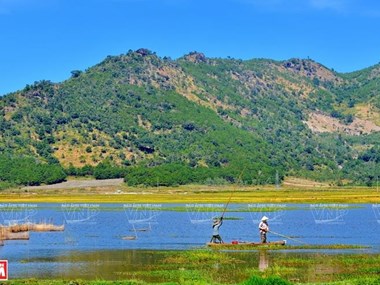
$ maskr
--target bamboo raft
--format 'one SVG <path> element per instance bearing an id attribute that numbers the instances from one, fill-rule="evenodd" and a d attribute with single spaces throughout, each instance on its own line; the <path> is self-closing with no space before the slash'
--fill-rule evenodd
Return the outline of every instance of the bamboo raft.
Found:
<path id="1" fill-rule="evenodd" d="M 257 247 L 266 247 L 277 246 L 281 245 L 282 246 L 286 245 L 286 240 L 282 240 L 280 241 L 275 241 L 266 243 L 256 242 L 245 242 L 233 241 L 229 243 L 207 243 L 208 248 L 209 247 L 216 248 L 238 248 Z"/>
<path id="2" fill-rule="evenodd" d="M 39 232 L 60 231 L 64 231 L 64 225 L 57 226 L 57 225 L 50 224 L 46 223 L 27 223 L 23 224 L 18 224 L 5 227 L 2 227 L 14 233 L 21 232 L 26 232 L 30 231 Z"/>
<path id="3" fill-rule="evenodd" d="M 0 226 L 0 246 L 4 244 L 4 240 L 29 240 L 29 234 L 31 231 L 36 232 L 43 232 L 60 231 L 64 231 L 64 225 L 58 226 L 52 224 L 44 223 L 27 223 L 23 224 L 17 224 L 9 226 Z"/>
<path id="4" fill-rule="evenodd" d="M 59 225 L 61 226 L 51 224 L 47 224 L 44 223 L 40 224 L 30 224 L 29 231 L 40 232 L 45 232 L 60 231 L 64 231 L 64 225 Z"/>
<path id="5" fill-rule="evenodd" d="M 2 241 L 2 245 L 4 240 L 29 240 L 29 233 L 28 231 L 18 232 L 13 232 L 11 228 L 9 227 L 0 227 L 0 240 Z"/>

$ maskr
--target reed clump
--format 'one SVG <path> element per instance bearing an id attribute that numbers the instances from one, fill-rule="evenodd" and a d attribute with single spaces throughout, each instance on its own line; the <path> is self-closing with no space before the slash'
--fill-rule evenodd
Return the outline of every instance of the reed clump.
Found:
<path id="1" fill-rule="evenodd" d="M 60 231 L 64 231 L 64 225 L 55 225 L 51 223 L 47 223 L 43 222 L 44 223 L 31 223 L 17 224 L 6 226 L 0 225 L 0 245 L 4 245 L 4 240 L 29 240 L 29 233 L 33 231 L 34 232 L 43 232 Z"/>
<path id="2" fill-rule="evenodd" d="M 0 226 L 0 239 L 3 243 L 4 240 L 29 240 L 29 231 L 13 231 L 11 227 L 8 227 Z"/>

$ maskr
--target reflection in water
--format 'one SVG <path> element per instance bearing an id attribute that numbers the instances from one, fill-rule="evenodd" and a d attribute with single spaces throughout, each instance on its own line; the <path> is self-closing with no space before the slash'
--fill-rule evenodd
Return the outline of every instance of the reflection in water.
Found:
<path id="1" fill-rule="evenodd" d="M 80 279 L 89 280 L 98 279 L 111 280 L 136 279 L 156 283 L 171 281 L 178 282 L 182 275 L 186 275 L 188 271 L 193 271 L 195 268 L 200 271 L 204 270 L 215 281 L 228 283 L 239 282 L 248 278 L 246 271 L 253 268 L 257 268 L 258 258 L 258 253 L 248 252 L 241 253 L 231 252 L 223 254 L 219 256 L 208 252 L 203 253 L 195 251 L 189 255 L 193 257 L 191 263 L 184 252 L 168 251 L 134 250 L 104 250 L 100 251 L 75 251 L 60 253 L 55 251 L 51 257 L 37 257 L 26 260 L 22 260 L 19 264 L 13 264 L 13 272 L 17 272 L 17 278 L 29 278 L 32 276 L 37 279 L 49 278 L 56 279 Z M 171 277 L 164 273 L 171 270 L 177 271 Z M 27 271 L 23 270 L 27 264 L 39 266 L 30 266 Z"/>
<path id="2" fill-rule="evenodd" d="M 336 280 L 336 274 L 351 274 L 357 272 L 355 266 L 347 266 L 346 260 L 360 259 L 357 264 L 367 264 L 367 268 L 362 268 L 366 270 L 372 270 L 374 265 L 380 256 L 376 255 L 372 256 L 356 254 L 352 255 L 331 255 L 331 253 L 324 254 L 320 252 L 280 252 L 267 250 L 239 252 L 185 251 L 125 250 L 104 250 L 100 251 L 81 251 L 61 252 L 57 251 L 51 252 L 50 257 L 37 257 L 21 260 L 17 263 L 12 263 L 13 278 L 59 279 L 110 280 L 120 280 L 131 279 L 154 283 L 171 282 L 177 283 L 184 280 L 198 278 L 206 278 L 214 283 L 239 283 L 260 271 L 270 270 L 271 266 L 290 269 L 283 272 L 281 276 L 288 280 L 295 280 L 299 282 L 326 282 Z M 198 272 L 200 276 L 194 277 L 194 272 Z M 372 258 L 368 263 L 367 258 Z"/>
<path id="3" fill-rule="evenodd" d="M 151 270 L 163 264 L 162 260 L 165 256 L 164 252 L 145 251 L 135 250 L 106 250 L 102 251 L 70 251 L 60 255 L 57 251 L 52 257 L 48 257 L 41 258 L 37 257 L 26 260 L 22 260 L 20 266 L 23 264 L 39 264 L 39 266 L 32 268 L 26 272 L 18 269 L 16 264 L 13 268 L 14 272 L 18 272 L 17 278 L 27 278 L 33 276 L 33 278 L 42 278 L 85 279 L 92 279 L 97 278 L 109 280 L 113 280 L 131 278 L 137 273 L 146 271 L 148 267 Z M 149 281 L 158 281 L 156 280 L 146 280 Z"/>
<path id="4" fill-rule="evenodd" d="M 269 262 L 268 255 L 266 250 L 260 250 L 259 257 L 259 271 L 265 271 L 269 266 Z"/>

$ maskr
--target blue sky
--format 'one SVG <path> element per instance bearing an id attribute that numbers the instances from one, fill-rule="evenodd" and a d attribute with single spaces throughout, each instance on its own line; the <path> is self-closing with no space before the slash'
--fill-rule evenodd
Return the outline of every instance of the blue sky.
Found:
<path id="1" fill-rule="evenodd" d="M 210 57 L 231 57 L 243 59 L 260 58 L 270 58 L 280 60 L 296 57 L 313 59 L 340 72 L 348 72 L 374 65 L 380 61 L 380 1 L 376 0 L 201 0 L 0 0 L 0 95 L 21 89 L 27 84 L 43 79 L 59 82 L 69 78 L 72 70 L 83 70 L 101 61 L 108 55 L 116 55 L 125 53 L 130 49 L 147 48 L 162 56 L 177 58 L 191 51 L 199 51 Z"/>

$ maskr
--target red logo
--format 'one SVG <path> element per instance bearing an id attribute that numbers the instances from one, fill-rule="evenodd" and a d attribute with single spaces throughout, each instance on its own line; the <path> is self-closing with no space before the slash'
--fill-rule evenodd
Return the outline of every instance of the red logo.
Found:
<path id="1" fill-rule="evenodd" d="M 6 260 L 0 260 L 0 279 L 1 281 L 5 281 L 8 280 L 8 261 Z"/>

